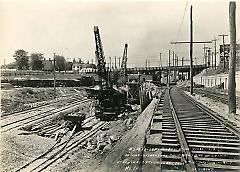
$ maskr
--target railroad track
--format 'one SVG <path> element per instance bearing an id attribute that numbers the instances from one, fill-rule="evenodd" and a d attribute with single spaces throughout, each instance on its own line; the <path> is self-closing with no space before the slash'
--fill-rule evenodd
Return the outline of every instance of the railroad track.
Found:
<path id="1" fill-rule="evenodd" d="M 68 104 L 62 107 L 55 109 L 57 108 L 52 108 L 48 109 L 45 111 L 33 111 L 33 113 L 30 113 L 30 116 L 27 112 L 27 116 L 22 118 L 16 118 L 15 120 L 9 119 L 5 119 L 1 120 L 1 132 L 5 132 L 10 130 L 17 129 L 24 126 L 24 125 L 29 124 L 35 122 L 44 122 L 45 119 L 49 117 L 57 114 L 64 113 L 69 110 L 76 108 L 80 105 L 87 102 L 92 101 L 89 99 L 83 99 L 81 100 L 77 100 L 68 102 Z M 15 116 L 14 117 L 15 119 Z"/>
<path id="2" fill-rule="evenodd" d="M 78 100 L 84 98 L 83 96 L 73 95 L 75 96 L 68 94 L 70 95 L 63 96 L 65 97 L 60 97 L 53 100 L 40 102 L 38 103 L 39 102 L 33 103 L 35 104 L 31 106 L 31 107 L 23 109 L 19 111 L 15 111 L 10 113 L 5 113 L 1 114 L 1 119 L 5 119 L 9 117 L 22 115 L 28 113 L 30 113 L 34 111 L 40 111 L 41 109 L 50 107 L 56 105 L 61 104 L 59 103 L 64 102 L 66 103 L 70 101 Z"/>
<path id="3" fill-rule="evenodd" d="M 16 169 L 16 172 L 24 171 L 29 172 L 35 172 L 46 171 L 47 168 L 61 160 L 62 156 L 63 157 L 72 151 L 79 146 L 83 142 L 88 139 L 92 137 L 102 128 L 109 123 L 107 122 L 100 121 L 94 125 L 90 131 L 82 131 L 75 134 L 76 135 L 73 134 L 66 140 L 62 142 L 56 142 L 56 144 L 48 150 L 45 153 L 38 156 L 34 159 L 20 168 Z M 74 128 L 73 131 L 71 132 L 74 132 Z"/>
<path id="4" fill-rule="evenodd" d="M 194 92 L 196 93 L 212 99 L 219 101 L 225 104 L 228 104 L 228 95 L 226 94 L 217 92 L 204 89 L 198 88 L 194 88 Z M 240 98 L 238 97 L 236 97 L 236 104 L 239 108 L 240 104 Z M 189 91 L 189 89 L 182 88 L 184 89 L 182 90 Z"/>
<path id="5" fill-rule="evenodd" d="M 203 106 L 176 88 L 172 88 L 171 90 L 166 92 L 164 96 L 160 99 L 148 131 L 146 138 L 145 150 L 141 153 L 143 157 L 140 168 L 144 171 L 188 171 L 238 171 L 240 168 L 240 130 L 227 121 Z"/>

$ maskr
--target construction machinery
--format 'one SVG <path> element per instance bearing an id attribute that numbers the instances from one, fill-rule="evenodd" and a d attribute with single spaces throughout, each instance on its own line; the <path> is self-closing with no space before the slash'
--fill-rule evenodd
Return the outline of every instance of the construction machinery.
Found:
<path id="1" fill-rule="evenodd" d="M 103 48 L 101 39 L 98 27 L 94 25 L 94 31 L 96 48 L 95 53 L 97 61 L 97 71 L 99 78 L 99 88 L 97 92 L 96 93 L 96 98 L 95 113 L 96 117 L 97 117 L 103 120 L 107 120 L 112 119 L 116 117 L 122 112 L 126 110 L 127 94 L 122 90 L 113 88 L 113 83 L 110 76 L 110 70 L 106 68 L 106 63 Z M 127 53 L 127 45 L 125 45 L 125 49 L 124 54 L 128 54 Z M 125 56 L 125 60 L 123 60 L 125 63 L 125 67 L 126 65 L 126 55 Z"/>

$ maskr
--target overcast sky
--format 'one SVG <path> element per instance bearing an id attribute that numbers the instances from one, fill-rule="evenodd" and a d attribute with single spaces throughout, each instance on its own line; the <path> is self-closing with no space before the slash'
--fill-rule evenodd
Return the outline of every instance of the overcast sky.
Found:
<path id="1" fill-rule="evenodd" d="M 105 55 L 107 60 L 111 57 L 122 57 L 125 42 L 129 44 L 128 51 L 128 66 L 144 66 L 146 59 L 150 59 L 150 65 L 159 65 L 159 53 L 162 52 L 163 63 L 166 64 L 167 60 L 167 54 L 169 49 L 173 50 L 181 57 L 189 58 L 189 45 L 170 45 L 171 41 L 189 41 L 189 21 L 190 5 L 193 5 L 194 37 L 194 41 L 207 41 L 212 39 L 219 34 L 229 34 L 228 12 L 229 2 L 225 1 L 185 1 L 181 0 L 175 1 L 109 1 L 96 1 L 64 0 L 60 1 L 48 0 L 17 0 L 19 1 L 0 0 L 0 18 L 1 22 L 0 33 L 0 52 L 1 64 L 3 64 L 3 58 L 5 58 L 7 63 L 12 62 L 14 51 L 18 49 L 23 49 L 30 53 L 43 53 L 46 58 L 52 58 L 54 52 L 64 56 L 70 60 L 74 58 L 80 58 L 85 61 L 95 59 L 95 47 L 93 27 L 99 26 L 102 41 Z M 194 56 L 198 59 L 197 62 L 202 64 L 203 49 L 203 45 L 194 45 Z M 237 25 L 240 26 L 239 18 L 239 3 L 237 3 Z M 217 43 L 222 43 L 221 37 Z M 186 11 L 184 17 L 184 11 L 187 3 Z M 227 44 L 230 40 L 226 38 Z M 211 48 L 214 45 L 210 44 Z M 182 27 L 180 28 L 182 22 Z"/>

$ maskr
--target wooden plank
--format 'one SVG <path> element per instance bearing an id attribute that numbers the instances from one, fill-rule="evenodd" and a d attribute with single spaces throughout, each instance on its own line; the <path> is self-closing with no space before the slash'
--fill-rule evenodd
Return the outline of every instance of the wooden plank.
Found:
<path id="1" fill-rule="evenodd" d="M 124 169 L 128 167 L 128 164 L 123 163 L 123 160 L 127 157 L 125 156 L 134 153 L 138 154 L 137 153 L 141 154 L 142 150 L 137 150 L 133 152 L 132 149 L 137 148 L 142 148 L 144 144 L 145 136 L 147 129 L 154 114 L 154 111 L 157 104 L 158 103 L 158 99 L 153 99 L 152 101 L 146 108 L 139 116 L 136 122 L 134 127 L 124 135 L 122 139 L 117 143 L 106 158 L 104 162 L 103 162 L 105 169 L 106 167 L 105 171 L 114 172 L 120 171 L 124 171 Z M 135 156 L 137 157 L 132 157 L 131 161 L 138 163 L 140 159 L 140 156 Z M 136 166 L 139 164 L 133 164 Z"/>

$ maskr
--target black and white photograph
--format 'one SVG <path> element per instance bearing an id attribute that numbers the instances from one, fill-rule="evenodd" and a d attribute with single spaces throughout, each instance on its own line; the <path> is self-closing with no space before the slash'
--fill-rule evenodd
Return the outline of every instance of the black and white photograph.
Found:
<path id="1" fill-rule="evenodd" d="M 1 107 L 0 162 L 0 172 L 240 172 L 240 1 L 235 0 L 88 0 L 0 0 L 0 66 L 1 80 L 0 101 Z"/>

